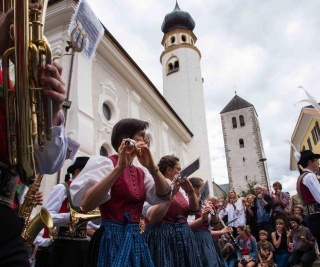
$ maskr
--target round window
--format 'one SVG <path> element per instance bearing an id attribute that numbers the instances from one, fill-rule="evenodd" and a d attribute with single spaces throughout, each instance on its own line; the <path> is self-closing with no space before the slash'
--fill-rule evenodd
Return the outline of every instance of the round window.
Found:
<path id="1" fill-rule="evenodd" d="M 111 118 L 112 113 L 110 108 L 108 104 L 106 103 L 104 103 L 103 106 L 103 112 L 105 118 L 107 118 L 105 119 L 109 121 Z"/>

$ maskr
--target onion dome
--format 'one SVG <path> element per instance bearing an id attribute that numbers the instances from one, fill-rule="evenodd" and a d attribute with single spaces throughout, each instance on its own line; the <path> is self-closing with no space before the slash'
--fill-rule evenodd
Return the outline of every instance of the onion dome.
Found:
<path id="1" fill-rule="evenodd" d="M 176 1 L 176 5 L 173 11 L 165 16 L 164 20 L 161 27 L 162 32 L 165 34 L 173 30 L 178 29 L 184 29 L 192 31 L 193 30 L 195 26 L 195 22 L 194 21 L 188 12 L 182 11 L 179 7 L 178 3 Z"/>

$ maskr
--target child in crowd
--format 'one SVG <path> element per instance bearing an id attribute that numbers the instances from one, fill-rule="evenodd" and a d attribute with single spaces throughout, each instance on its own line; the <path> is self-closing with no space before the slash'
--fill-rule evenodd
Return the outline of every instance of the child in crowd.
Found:
<path id="1" fill-rule="evenodd" d="M 229 233 L 225 233 L 227 234 L 222 235 L 218 242 L 218 245 L 220 249 L 223 259 L 224 263 L 226 267 L 235 267 L 237 262 L 237 248 L 236 244 L 233 243 Z"/>
<path id="2" fill-rule="evenodd" d="M 267 231 L 263 230 L 259 231 L 259 236 L 260 240 L 258 243 L 258 253 L 259 267 L 262 267 L 262 264 L 267 264 L 268 266 L 272 266 L 274 265 L 273 260 L 273 254 L 274 248 L 272 244 L 268 241 L 267 240 L 268 235 Z"/>

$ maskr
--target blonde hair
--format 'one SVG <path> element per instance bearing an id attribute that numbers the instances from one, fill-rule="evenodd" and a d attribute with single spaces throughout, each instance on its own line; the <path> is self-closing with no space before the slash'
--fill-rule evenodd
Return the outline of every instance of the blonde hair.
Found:
<path id="1" fill-rule="evenodd" d="M 245 198 L 248 203 L 248 198 L 252 196 L 254 199 L 255 197 L 256 196 L 252 194 L 248 194 Z"/>
<path id="2" fill-rule="evenodd" d="M 249 237 L 251 235 L 251 231 L 249 225 L 245 226 L 246 225 L 241 225 L 236 228 L 238 229 L 245 232 Z"/>
<path id="3" fill-rule="evenodd" d="M 259 235 L 263 235 L 268 236 L 268 232 L 264 230 L 260 230 L 259 233 Z"/>
<path id="4" fill-rule="evenodd" d="M 229 194 L 231 191 L 234 192 L 234 196 L 235 194 L 234 199 L 235 203 L 239 198 L 238 194 L 236 193 L 234 189 L 230 189 L 228 192 L 227 202 L 228 201 L 229 203 L 230 197 L 229 199 Z"/>

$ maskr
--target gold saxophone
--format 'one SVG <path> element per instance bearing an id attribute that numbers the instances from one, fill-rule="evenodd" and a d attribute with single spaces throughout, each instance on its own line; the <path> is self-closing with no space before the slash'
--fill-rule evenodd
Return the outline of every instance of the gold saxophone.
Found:
<path id="1" fill-rule="evenodd" d="M 44 148 L 45 138 L 49 141 L 52 137 L 52 103 L 51 99 L 43 95 L 38 76 L 39 71 L 44 65 L 52 63 L 51 50 L 43 35 L 43 24 L 48 0 L 36 1 L 41 4 L 43 10 L 35 9 L 29 9 L 29 4 L 35 1 L 3 0 L 3 8 L 4 12 L 14 7 L 14 35 L 12 38 L 14 42 L 14 46 L 10 48 L 4 53 L 2 58 L 3 76 L 3 87 L 5 103 L 5 112 L 7 131 L 8 159 L 10 166 L 18 171 L 21 180 L 27 185 L 32 184 L 20 209 L 19 214 L 25 221 L 25 226 L 22 233 L 26 247 L 32 245 L 34 239 L 40 230 L 44 227 L 52 227 L 53 223 L 50 214 L 46 209 L 42 208 L 39 214 L 30 222 L 29 221 L 32 210 L 36 205 L 34 198 L 35 194 L 39 189 L 43 174 L 36 174 L 34 151 L 34 140 L 37 135 L 40 150 Z M 15 74 L 15 84 L 13 89 L 10 89 L 10 78 L 9 71 L 10 61 L 14 64 Z"/>

